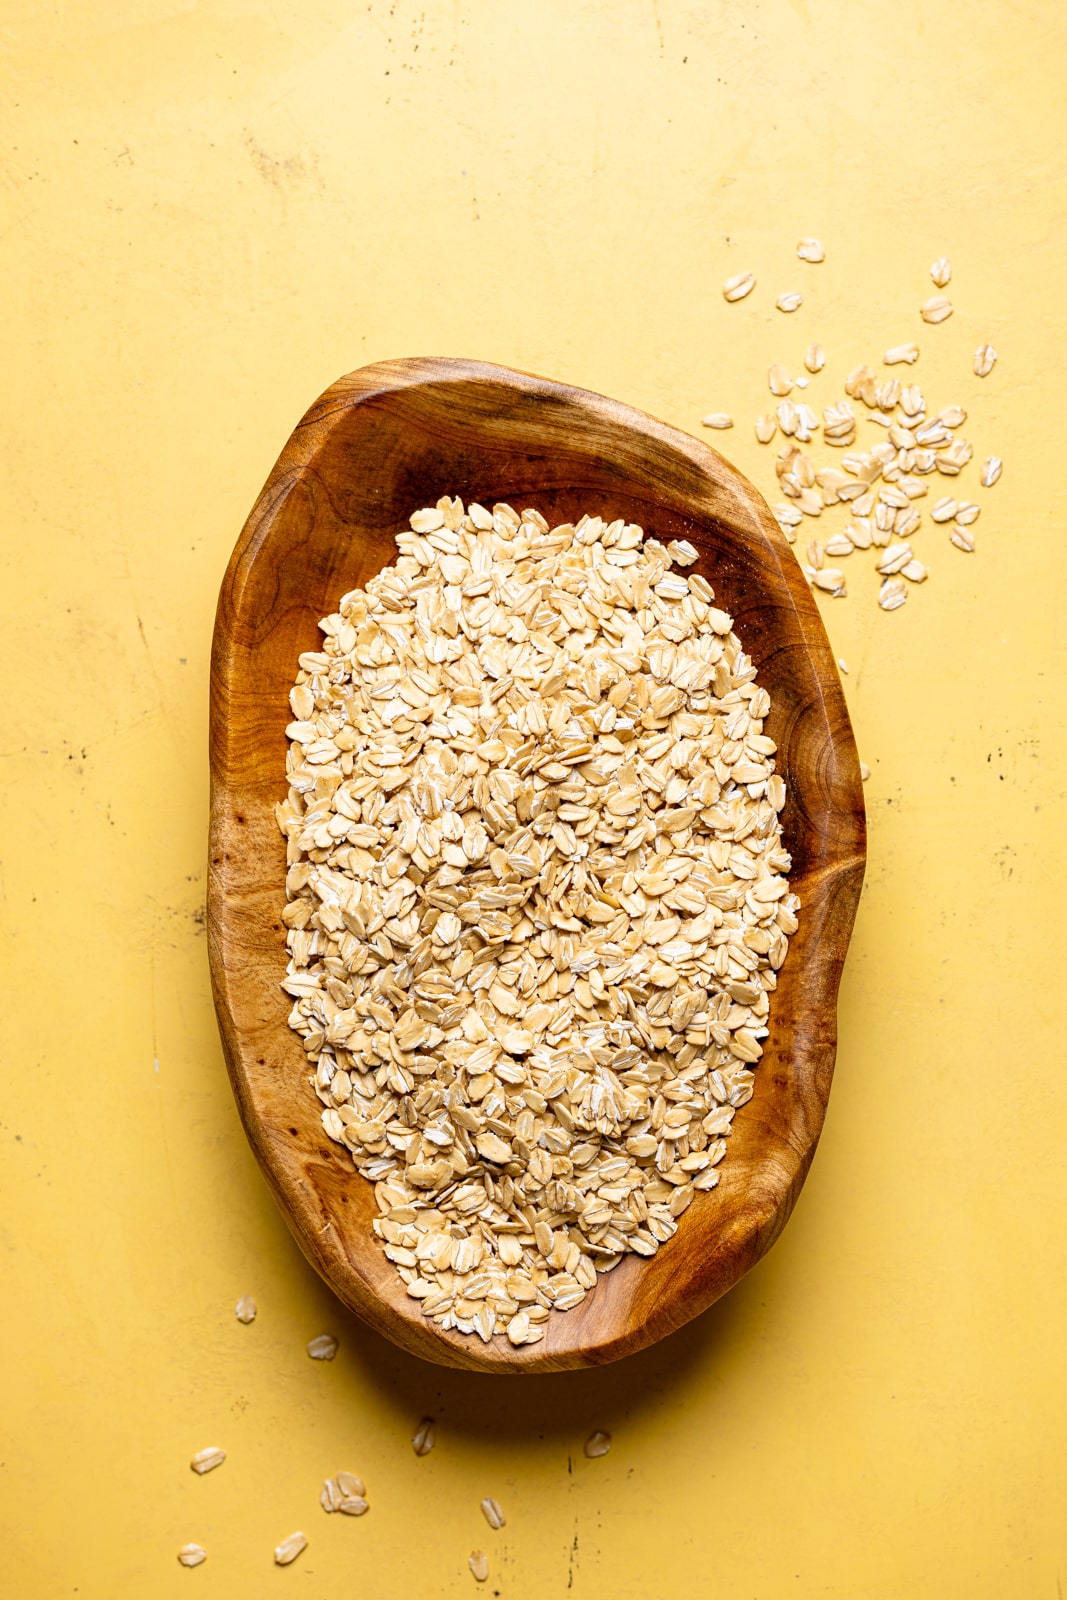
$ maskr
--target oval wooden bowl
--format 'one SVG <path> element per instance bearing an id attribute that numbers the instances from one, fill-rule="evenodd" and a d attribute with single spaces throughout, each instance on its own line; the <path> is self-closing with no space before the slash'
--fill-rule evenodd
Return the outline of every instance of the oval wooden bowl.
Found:
<path id="1" fill-rule="evenodd" d="M 810 588 L 761 496 L 725 459 L 680 431 L 603 397 L 507 369 L 462 360 L 422 359 L 376 364 L 340 379 L 310 410 L 290 438 L 241 535 L 222 585 L 214 636 L 211 685 L 210 959 L 216 1007 L 229 1071 L 246 1132 L 292 1231 L 311 1262 L 348 1307 L 396 1344 L 430 1361 L 488 1372 L 532 1372 L 604 1363 L 645 1347 L 690 1320 L 731 1287 L 771 1245 L 791 1212 L 820 1136 L 836 1047 L 836 997 L 865 867 L 864 807 L 855 746 L 834 662 Z M 770 1030 L 751 1102 L 738 1113 L 717 1190 L 697 1197 L 672 1240 L 650 1259 L 628 1256 L 575 1310 L 549 1318 L 543 1341 L 526 1349 L 437 1329 L 408 1297 L 370 1228 L 376 1212 L 372 1186 L 357 1175 L 346 1152 L 324 1135 L 301 1041 L 286 1025 L 290 1001 L 279 986 L 287 961 L 283 923 L 285 849 L 273 808 L 284 795 L 288 696 L 300 652 L 319 648 L 318 620 L 397 556 L 394 537 L 412 511 L 447 494 L 538 509 L 555 525 L 588 511 L 635 521 L 663 540 L 684 536 L 701 551 L 698 565 L 727 609 L 773 703 L 766 730 L 777 742 L 789 797 L 782 821 L 802 910 L 771 1005 Z"/>

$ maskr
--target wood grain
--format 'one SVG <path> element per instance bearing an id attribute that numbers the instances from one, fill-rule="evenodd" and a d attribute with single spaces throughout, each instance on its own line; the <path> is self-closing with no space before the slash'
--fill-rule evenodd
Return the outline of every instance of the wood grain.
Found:
<path id="1" fill-rule="evenodd" d="M 297 1242 L 343 1302 L 396 1344 L 434 1362 L 484 1371 L 529 1372 L 603 1364 L 644 1347 L 689 1321 L 732 1286 L 770 1246 L 786 1222 L 807 1173 L 822 1126 L 835 1058 L 837 991 L 864 872 L 865 824 L 858 760 L 834 661 L 809 587 L 762 497 L 724 458 L 683 433 L 611 400 L 533 376 L 475 362 L 418 358 L 374 365 L 344 377 L 319 399 L 294 431 L 245 526 L 222 584 L 214 635 L 211 681 L 210 959 L 216 1007 L 231 1080 L 248 1137 Z M 325 1138 L 300 1039 L 286 1025 L 284 906 L 285 848 L 272 808 L 284 795 L 288 696 L 300 652 L 319 648 L 318 619 L 397 556 L 394 537 L 412 511 L 442 495 L 536 507 L 554 524 L 591 512 L 635 521 L 662 539 L 687 537 L 701 553 L 695 569 L 710 580 L 772 698 L 767 731 L 776 741 L 789 795 L 782 824 L 803 909 L 771 1006 L 770 1029 L 752 1100 L 736 1117 L 719 1187 L 690 1206 L 675 1237 L 651 1259 L 628 1257 L 574 1311 L 550 1317 L 544 1341 L 527 1349 L 441 1331 L 411 1302 L 371 1232 L 374 1195 L 342 1149 Z"/>

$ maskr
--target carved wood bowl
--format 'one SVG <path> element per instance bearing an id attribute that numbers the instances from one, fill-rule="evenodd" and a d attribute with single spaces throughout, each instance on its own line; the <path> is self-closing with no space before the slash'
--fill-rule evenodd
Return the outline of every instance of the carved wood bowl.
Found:
<path id="1" fill-rule="evenodd" d="M 402 1348 L 439 1364 L 500 1373 L 566 1369 L 604 1363 L 645 1347 L 693 1318 L 738 1281 L 775 1240 L 793 1208 L 821 1131 L 835 1057 L 837 992 L 864 871 L 865 823 L 858 759 L 834 661 L 810 588 L 762 497 L 726 460 L 694 439 L 620 403 L 537 377 L 471 361 L 419 359 L 377 364 L 342 378 L 315 403 L 290 438 L 243 530 L 222 585 L 214 636 L 211 685 L 210 957 L 216 1007 L 229 1071 L 246 1132 L 288 1223 L 310 1261 L 347 1306 Z M 355 1172 L 347 1152 L 325 1136 L 301 1041 L 288 1027 L 283 923 L 285 848 L 273 808 L 284 796 L 288 694 L 301 652 L 319 648 L 318 620 L 397 556 L 394 538 L 412 511 L 445 494 L 539 509 L 553 525 L 589 512 L 636 521 L 661 539 L 686 538 L 701 552 L 695 570 L 709 579 L 772 699 L 767 731 L 776 741 L 789 796 L 782 820 L 801 916 L 771 1004 L 770 1027 L 752 1101 L 737 1114 L 718 1188 L 695 1199 L 674 1237 L 650 1259 L 628 1256 L 571 1312 L 550 1316 L 543 1341 L 526 1348 L 440 1330 L 408 1296 L 370 1227 L 376 1211 L 372 1186 Z"/>

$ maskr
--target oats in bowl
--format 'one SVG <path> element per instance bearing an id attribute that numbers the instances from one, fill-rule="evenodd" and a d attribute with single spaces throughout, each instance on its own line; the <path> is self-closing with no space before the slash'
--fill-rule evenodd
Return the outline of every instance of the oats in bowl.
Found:
<path id="1" fill-rule="evenodd" d="M 695 1192 L 715 1187 L 735 1111 L 750 1098 L 773 990 L 797 916 L 779 819 L 786 793 L 763 725 L 771 703 L 705 578 L 683 574 L 697 554 L 684 540 L 664 546 L 635 524 L 592 516 L 552 529 L 540 514 L 445 499 L 412 515 L 398 558 L 322 620 L 323 650 L 303 654 L 291 701 L 288 798 L 277 810 L 288 844 L 286 923 L 291 1026 L 303 1037 L 327 1135 L 349 1148 L 357 1172 L 377 1186 L 377 1234 L 411 1295 L 440 1326 L 526 1345 L 542 1338 L 547 1317 L 573 1308 L 627 1252 L 651 1257 L 674 1233 Z"/>

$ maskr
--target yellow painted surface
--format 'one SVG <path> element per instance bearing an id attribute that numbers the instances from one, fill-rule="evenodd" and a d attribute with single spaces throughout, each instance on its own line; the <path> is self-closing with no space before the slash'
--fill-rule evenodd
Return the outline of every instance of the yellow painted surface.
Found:
<path id="1" fill-rule="evenodd" d="M 371 1600 L 472 1595 L 467 1552 L 485 1547 L 502 1600 L 810 1600 L 1057 1600 L 1067 1583 L 1064 1481 L 1064 1092 L 1065 503 L 1062 438 L 1066 200 L 1063 97 L 1067 12 L 1052 3 L 572 0 L 294 4 L 294 0 L 9 0 L 3 21 L 4 611 L 2 1247 L 1 1591 L 20 1600 L 366 1595 Z M 600 389 L 697 432 L 705 410 L 732 410 L 739 427 L 716 440 L 768 492 L 772 454 L 751 437 L 767 365 L 821 338 L 830 364 L 809 393 L 825 403 L 851 364 L 917 336 L 927 397 L 966 405 L 976 453 L 1005 459 L 997 488 L 959 481 L 982 506 L 976 556 L 960 556 L 928 521 L 916 542 L 933 575 L 895 616 L 877 611 L 872 563 L 854 556 L 851 598 L 824 604 L 870 779 L 870 871 L 843 993 L 838 1074 L 824 1140 L 795 1218 L 769 1258 L 714 1311 L 658 1349 L 600 1373 L 509 1381 L 451 1374 L 400 1355 L 344 1315 L 295 1250 L 247 1150 L 224 1074 L 208 990 L 204 930 L 206 665 L 217 585 L 244 517 L 297 416 L 333 378 L 367 361 L 406 353 L 480 356 Z M 322 1515 L 317 1486 L 342 1466 L 366 1477 L 373 1510 L 360 1521 Z M 952 258 L 955 318 L 928 329 L 916 317 L 937 254 Z M 758 294 L 731 308 L 718 292 L 725 275 L 753 267 Z M 292 1569 L 272 1566 L 273 1544 L 300 1527 L 311 1545 Z M 437 1450 L 417 1461 L 407 1440 L 424 1412 L 438 1417 Z M 217 1442 L 229 1460 L 203 1480 L 186 1466 L 194 1449 Z M 984 384 L 970 374 L 970 352 L 989 337 L 1002 357 Z M 325 1329 L 341 1337 L 336 1362 L 311 1363 L 304 1342 Z M 802 233 L 826 242 L 826 265 L 806 267 L 793 254 Z M 504 1502 L 508 1526 L 493 1534 L 477 1509 L 486 1492 Z M 799 286 L 807 300 L 793 318 L 773 310 L 774 294 Z M 581 1457 L 591 1427 L 615 1436 L 605 1460 Z M 186 1539 L 210 1552 L 195 1573 L 174 1560 Z M 250 1328 L 232 1316 L 243 1291 L 261 1308 Z"/>

